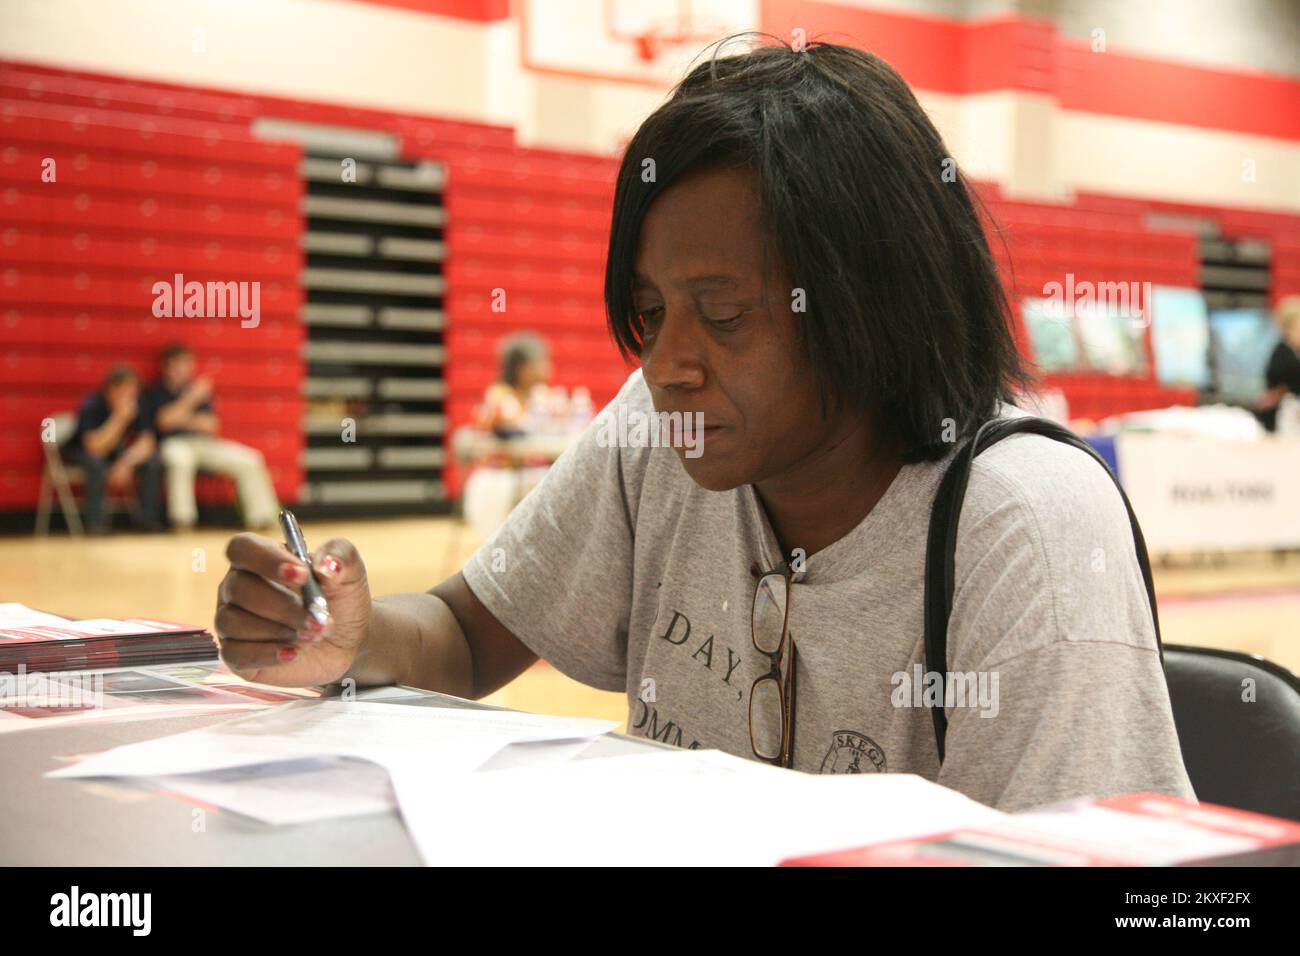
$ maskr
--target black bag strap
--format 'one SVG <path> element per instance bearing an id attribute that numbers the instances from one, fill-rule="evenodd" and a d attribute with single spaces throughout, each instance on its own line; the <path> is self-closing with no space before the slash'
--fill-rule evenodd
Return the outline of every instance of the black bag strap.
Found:
<path id="1" fill-rule="evenodd" d="M 1144 537 L 1130 503 L 1114 472 L 1096 450 L 1074 433 L 1052 421 L 1034 417 L 995 418 L 984 423 L 970 440 L 957 451 L 938 488 L 930 517 L 925 568 L 924 601 L 924 638 L 925 672 L 939 674 L 941 695 L 939 705 L 931 708 L 940 763 L 944 760 L 947 720 L 944 703 L 947 699 L 947 632 L 955 585 L 955 557 L 960 513 L 974 458 L 989 447 L 1013 434 L 1026 433 L 1038 434 L 1079 448 L 1099 463 L 1116 485 L 1127 511 L 1154 624 L 1157 647 L 1163 668 L 1163 649 L 1152 575 Z"/>

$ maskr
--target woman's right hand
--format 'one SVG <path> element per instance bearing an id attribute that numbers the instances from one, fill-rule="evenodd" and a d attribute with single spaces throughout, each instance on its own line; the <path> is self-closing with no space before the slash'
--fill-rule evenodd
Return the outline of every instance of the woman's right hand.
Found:
<path id="1" fill-rule="evenodd" d="M 307 577 L 307 567 L 278 542 L 245 532 L 230 539 L 226 552 L 231 567 L 219 586 L 215 625 L 222 659 L 233 672 L 250 681 L 281 686 L 305 686 L 337 682 L 347 673 L 369 631 L 372 603 L 364 565 L 354 546 L 345 539 L 332 539 L 312 554 L 312 563 L 329 608 L 329 621 L 322 628 L 305 613 L 300 590 Z"/>

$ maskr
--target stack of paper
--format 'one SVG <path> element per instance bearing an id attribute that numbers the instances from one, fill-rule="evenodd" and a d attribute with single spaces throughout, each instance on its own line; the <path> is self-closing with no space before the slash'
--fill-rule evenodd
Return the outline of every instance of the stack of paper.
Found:
<path id="1" fill-rule="evenodd" d="M 395 802 L 423 859 L 433 865 L 772 865 L 790 857 L 995 823 L 1006 815 L 911 774 L 815 775 L 787 771 L 715 751 L 659 751 L 636 755 L 574 758 L 596 737 L 617 726 L 612 722 L 506 712 L 335 700 L 289 703 L 278 709 L 191 732 L 120 747 L 51 773 L 52 777 L 122 776 L 275 824 L 389 810 Z"/>
<path id="2" fill-rule="evenodd" d="M 31 609 L 19 604 L 0 604 L 0 672 L 13 672 L 21 665 L 28 670 L 43 672 L 158 664 L 216 658 L 217 652 L 212 636 L 204 629 L 146 619 L 113 620 L 109 619 L 71 620 Z"/>
<path id="3" fill-rule="evenodd" d="M 507 711 L 459 709 L 332 699 L 291 703 L 274 710 L 196 730 L 115 748 L 49 774 L 52 778 L 109 777 L 130 778 L 271 823 L 286 823 L 391 810 L 395 804 L 387 776 L 394 766 L 414 766 L 440 784 L 482 767 L 527 765 L 571 758 L 598 736 L 618 726 L 615 722 L 577 718 L 560 718 Z"/>
<path id="4" fill-rule="evenodd" d="M 395 811 L 398 807 L 391 785 L 389 769 L 369 761 L 345 757 L 322 757 L 237 767 L 209 772 L 140 779 L 147 787 L 229 811 L 271 825 L 285 825 Z M 499 769 L 563 762 L 573 758 L 593 744 L 591 739 L 514 742 L 491 754 L 485 762 L 476 766 L 477 756 L 460 766 L 444 764 L 440 769 L 444 783 L 451 775 L 467 769 L 487 772 Z"/>
<path id="5" fill-rule="evenodd" d="M 389 768 L 406 826 L 424 859 L 430 865 L 587 865 L 594 866 L 773 865 L 791 856 L 993 822 L 1005 815 L 912 774 L 815 775 L 784 770 L 715 751 L 682 751 L 585 759 L 554 766 L 471 775 L 448 787 L 426 768 L 410 763 Z"/>

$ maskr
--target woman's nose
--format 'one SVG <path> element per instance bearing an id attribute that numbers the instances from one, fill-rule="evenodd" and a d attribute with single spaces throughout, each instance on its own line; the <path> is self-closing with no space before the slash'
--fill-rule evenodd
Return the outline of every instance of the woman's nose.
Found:
<path id="1" fill-rule="evenodd" d="M 654 338 L 642 352 L 643 375 L 651 388 L 698 388 L 704 383 L 704 364 L 702 358 L 702 344 L 698 324 L 688 318 L 675 318 L 667 312 Z"/>

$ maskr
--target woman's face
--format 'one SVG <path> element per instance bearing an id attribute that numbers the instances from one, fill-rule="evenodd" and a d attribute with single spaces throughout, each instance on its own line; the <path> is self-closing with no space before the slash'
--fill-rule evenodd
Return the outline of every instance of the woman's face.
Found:
<path id="1" fill-rule="evenodd" d="M 691 458 L 682 447 L 676 450 L 688 474 L 705 489 L 726 490 L 781 475 L 832 441 L 837 421 L 821 418 L 815 374 L 797 344 L 796 324 L 805 313 L 792 310 L 795 292 L 762 228 L 756 180 L 746 169 L 713 169 L 694 173 L 673 184 L 653 202 L 643 221 L 635 265 L 633 306 L 646 320 L 642 369 L 657 412 L 703 413 L 704 430 L 701 454 Z"/>
<path id="2" fill-rule="evenodd" d="M 518 390 L 526 393 L 538 384 L 545 384 L 549 382 L 552 372 L 551 364 L 548 356 L 540 356 L 523 364 L 518 371 Z"/>

